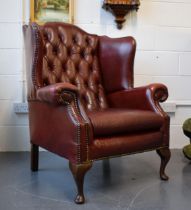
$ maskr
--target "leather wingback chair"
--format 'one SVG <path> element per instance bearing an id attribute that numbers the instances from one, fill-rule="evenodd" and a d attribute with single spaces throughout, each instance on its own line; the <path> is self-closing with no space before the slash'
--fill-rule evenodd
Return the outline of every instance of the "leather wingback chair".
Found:
<path id="1" fill-rule="evenodd" d="M 28 26 L 24 26 L 23 30 L 25 39 L 28 94 L 31 149 L 31 168 L 34 172 L 38 170 L 38 148 L 39 146 L 69 160 L 69 166 L 76 182 L 78 191 L 75 203 L 84 203 L 83 185 L 85 173 L 91 168 L 93 161 L 97 160 L 153 150 L 156 150 L 161 159 L 160 176 L 163 181 L 169 179 L 165 173 L 165 168 L 170 158 L 169 141 L 169 117 L 162 109 L 159 103 L 165 101 L 168 96 L 167 88 L 161 84 L 153 84 L 142 87 L 134 88 L 133 66 L 136 47 L 136 43 L 133 37 L 115 38 L 115 39 L 104 36 L 91 35 L 77 27 L 69 24 L 61 23 L 47 23 L 42 26 L 33 23 Z"/>

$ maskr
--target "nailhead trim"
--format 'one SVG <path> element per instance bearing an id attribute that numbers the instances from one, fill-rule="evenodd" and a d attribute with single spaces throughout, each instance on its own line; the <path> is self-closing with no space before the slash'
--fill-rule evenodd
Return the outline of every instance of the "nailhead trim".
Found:
<path id="1" fill-rule="evenodd" d="M 35 40 L 34 44 L 35 42 L 34 47 L 35 47 L 34 54 L 33 62 L 31 63 L 33 63 L 32 66 L 32 80 L 34 85 L 38 87 L 39 87 L 37 83 L 36 76 L 36 69 L 38 61 L 39 48 L 40 44 L 39 37 L 39 29 L 37 24 L 36 23 L 32 23 L 32 25 L 31 25 L 33 30 L 35 34 Z"/>
<path id="2" fill-rule="evenodd" d="M 168 146 L 165 146 L 161 147 L 153 148 L 149 149 L 135 152 L 125 153 L 118 155 L 109 156 L 98 158 L 96 158 L 88 161 L 94 161 L 106 159 L 120 157 L 129 155 L 142 153 L 151 151 L 161 149 L 170 148 Z"/>
<path id="3" fill-rule="evenodd" d="M 80 139 L 81 133 L 80 124 L 78 120 L 77 120 L 75 115 L 73 111 L 72 110 L 71 105 L 68 105 L 67 107 L 68 111 L 72 116 L 75 124 L 77 128 L 76 140 L 77 146 L 77 163 L 80 163 L 81 161 L 80 146 Z"/>
<path id="4" fill-rule="evenodd" d="M 71 104 L 67 105 L 67 109 L 68 111 L 72 116 L 75 124 L 77 128 L 76 142 L 77 144 L 77 164 L 80 164 L 82 162 L 81 151 L 81 128 L 80 123 L 78 119 L 78 117 L 81 117 L 80 111 L 79 110 L 77 97 L 73 93 L 69 92 L 69 93 L 73 95 L 74 99 L 74 103 L 75 113 L 71 107 Z M 86 121 L 85 124 L 85 138 L 86 146 L 85 144 L 87 157 L 86 161 L 90 160 L 89 159 L 88 144 L 89 140 L 88 129 L 88 125 Z M 66 105 L 66 102 L 63 103 Z M 66 92 L 68 92 L 67 90 Z"/>
<path id="5" fill-rule="evenodd" d="M 88 149 L 89 141 L 89 133 L 88 124 L 89 123 L 85 122 L 85 140 L 86 146 L 85 144 L 86 148 L 86 152 L 87 156 L 86 154 L 87 158 L 86 161 L 90 160 L 89 159 L 89 147 Z M 77 112 L 75 113 L 77 113 L 80 118 L 81 116 L 78 105 L 78 100 L 76 96 L 74 94 L 75 103 L 75 107 Z"/>

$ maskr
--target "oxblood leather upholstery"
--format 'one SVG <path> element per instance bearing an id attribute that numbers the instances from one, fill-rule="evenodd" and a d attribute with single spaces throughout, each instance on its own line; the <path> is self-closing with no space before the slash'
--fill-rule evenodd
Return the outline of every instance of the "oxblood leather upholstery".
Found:
<path id="1" fill-rule="evenodd" d="M 69 83 L 58 83 L 44 87 L 41 88 L 37 90 L 37 98 L 38 100 L 43 102 L 47 102 L 51 104 L 60 104 L 64 103 L 69 104 L 73 99 L 70 93 L 67 93 L 67 91 L 73 92 L 75 94 L 79 95 L 79 91 L 78 91 L 77 87 Z"/>
<path id="2" fill-rule="evenodd" d="M 163 119 L 160 115 L 156 114 L 151 111 L 134 110 L 120 109 L 116 109 L 112 108 L 112 109 L 101 110 L 88 113 L 88 117 L 89 117 L 93 127 L 94 137 L 101 136 L 108 136 L 115 135 L 130 134 L 145 131 L 159 130 L 163 123 Z"/>
<path id="3" fill-rule="evenodd" d="M 167 88 L 161 84 L 152 84 L 144 87 L 134 88 L 133 68 L 136 45 L 135 40 L 131 37 L 117 38 L 113 39 L 105 36 L 92 35 L 87 33 L 75 26 L 63 23 L 47 23 L 41 27 L 34 23 L 24 27 L 25 40 L 29 111 L 31 144 L 37 145 L 68 159 L 72 163 L 78 165 L 84 164 L 94 160 L 155 149 L 168 148 L 169 144 L 169 117 L 161 108 L 159 102 L 165 101 L 168 96 Z"/>
<path id="4" fill-rule="evenodd" d="M 90 35 L 78 28 L 69 24 L 59 23 L 48 23 L 43 26 L 39 26 L 34 23 L 29 26 L 24 28 L 26 51 L 29 109 L 31 142 L 43 147 L 66 158 L 76 163 L 82 163 L 91 160 L 107 156 L 113 156 L 131 152 L 142 152 L 141 148 L 146 149 L 142 144 L 147 145 L 148 149 L 154 149 L 155 142 L 157 147 L 166 147 L 169 143 L 169 118 L 165 112 L 160 107 L 159 102 L 166 100 L 168 95 L 167 88 L 161 84 L 153 84 L 148 86 L 137 88 L 133 88 L 133 67 L 135 51 L 135 40 L 131 37 L 112 39 L 104 36 Z M 151 139 L 150 137 L 158 132 L 157 137 Z M 134 146 L 130 149 L 134 142 L 142 147 Z M 151 147 L 146 143 L 151 142 Z M 130 139 L 136 138 L 132 142 Z M 122 149 L 117 148 L 117 144 Z M 100 150 L 98 154 L 97 146 Z"/>

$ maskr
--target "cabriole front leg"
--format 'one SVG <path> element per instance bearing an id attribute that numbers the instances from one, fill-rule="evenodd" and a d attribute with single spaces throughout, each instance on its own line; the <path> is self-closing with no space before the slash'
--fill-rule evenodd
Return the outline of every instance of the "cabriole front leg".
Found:
<path id="1" fill-rule="evenodd" d="M 77 195 L 75 199 L 75 203 L 79 204 L 83 204 L 85 201 L 84 193 L 83 190 L 84 178 L 86 173 L 92 166 L 92 162 L 89 162 L 81 164 L 74 164 L 70 162 L 69 161 L 69 166 L 75 180 L 77 188 Z"/>
<path id="2" fill-rule="evenodd" d="M 169 148 L 162 148 L 157 150 L 156 150 L 158 155 L 160 156 L 161 160 L 160 172 L 160 176 L 161 180 L 163 180 L 167 181 L 169 178 L 165 173 L 165 169 L 167 164 L 169 161 L 171 156 L 171 152 L 170 152 Z"/>

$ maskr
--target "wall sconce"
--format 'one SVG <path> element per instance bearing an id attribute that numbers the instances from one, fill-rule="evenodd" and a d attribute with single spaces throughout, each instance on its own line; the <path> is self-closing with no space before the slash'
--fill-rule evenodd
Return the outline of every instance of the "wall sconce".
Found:
<path id="1" fill-rule="evenodd" d="M 122 28 L 124 22 L 126 21 L 125 16 L 132 10 L 138 10 L 140 5 L 140 1 L 138 0 L 104 0 L 103 4 L 103 8 L 107 11 L 110 11 L 115 17 L 115 21 L 117 24 L 117 28 L 120 29 Z"/>

